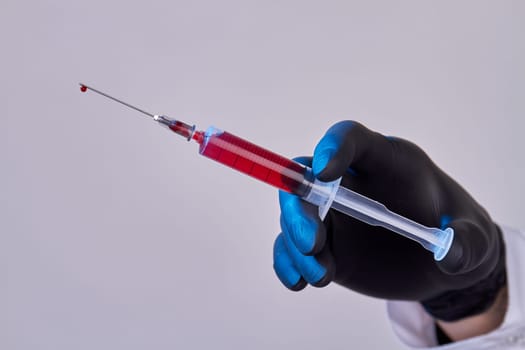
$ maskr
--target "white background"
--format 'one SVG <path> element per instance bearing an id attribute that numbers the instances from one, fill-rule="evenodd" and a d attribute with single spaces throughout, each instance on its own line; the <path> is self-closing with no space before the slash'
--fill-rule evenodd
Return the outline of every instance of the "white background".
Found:
<path id="1" fill-rule="evenodd" d="M 197 147 L 162 129 L 142 115 L 92 93 L 80 94 L 77 83 L 82 81 L 154 113 L 163 113 L 204 127 L 213 124 L 288 156 L 309 154 L 328 126 L 341 119 L 356 119 L 375 130 L 413 140 L 487 208 L 496 221 L 524 228 L 525 164 L 523 136 L 525 104 L 525 1 L 145 1 L 3 1 L 0 5 L 1 67 L 1 98 L 0 339 L 1 349 L 285 349 L 402 348 L 391 333 L 382 301 L 368 298 L 334 285 L 293 294 L 280 285 L 272 270 L 272 243 L 279 230 L 277 191 L 197 155 Z"/>

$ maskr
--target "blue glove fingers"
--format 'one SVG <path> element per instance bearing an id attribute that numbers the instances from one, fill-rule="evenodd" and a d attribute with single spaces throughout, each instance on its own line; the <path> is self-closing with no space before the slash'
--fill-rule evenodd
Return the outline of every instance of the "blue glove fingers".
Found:
<path id="1" fill-rule="evenodd" d="M 318 215 L 318 208 L 311 204 L 303 201 L 297 196 L 281 191 L 279 193 L 279 199 L 281 210 L 281 228 L 284 233 L 302 254 L 311 255 L 319 253 L 325 244 L 326 238 L 326 232 L 325 227 Z"/>
<path id="2" fill-rule="evenodd" d="M 293 263 L 293 265 L 305 280 L 309 283 L 313 285 L 320 281 L 324 278 L 327 273 L 327 271 L 317 260 L 314 256 L 307 256 L 302 254 L 291 240 L 287 234 L 283 232 L 284 241 L 287 251 L 288 255 Z"/>
<path id="3" fill-rule="evenodd" d="M 320 261 L 326 262 L 329 269 L 325 268 L 313 255 L 321 252 L 325 246 L 326 238 L 326 229 L 318 215 L 318 207 L 303 201 L 295 195 L 280 191 L 279 196 L 281 211 L 281 224 L 282 232 L 277 238 L 274 245 L 274 269 L 278 277 L 285 286 L 292 290 L 301 290 L 306 286 L 306 282 L 316 286 L 324 286 L 330 282 L 333 276 L 333 259 L 326 248 L 319 256 Z M 307 157 L 295 158 L 295 160 L 305 165 L 311 165 L 311 158 Z"/>
<path id="4" fill-rule="evenodd" d="M 294 291 L 298 291 L 304 289 L 306 285 L 306 281 L 303 279 L 301 275 L 294 266 L 292 261 L 287 251 L 284 241 L 284 236 L 281 232 L 278 236 L 275 241 L 273 255 L 274 263 L 273 267 L 280 281 L 289 289 Z"/>

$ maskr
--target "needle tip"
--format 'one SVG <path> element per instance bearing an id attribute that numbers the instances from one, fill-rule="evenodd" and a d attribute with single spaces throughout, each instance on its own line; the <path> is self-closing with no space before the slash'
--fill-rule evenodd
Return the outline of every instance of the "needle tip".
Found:
<path id="1" fill-rule="evenodd" d="M 93 88 L 82 83 L 79 83 L 81 92 L 85 92 L 88 90 L 90 90 L 107 98 L 114 100 L 114 101 L 124 105 L 137 111 L 153 118 L 155 116 L 154 115 L 136 107 L 120 100 L 113 97 L 96 89 Z"/>

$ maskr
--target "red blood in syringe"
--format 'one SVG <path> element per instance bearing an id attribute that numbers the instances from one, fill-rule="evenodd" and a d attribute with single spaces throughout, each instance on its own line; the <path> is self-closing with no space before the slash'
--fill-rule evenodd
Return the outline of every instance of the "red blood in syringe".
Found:
<path id="1" fill-rule="evenodd" d="M 195 126 L 190 125 L 178 120 L 173 120 L 161 115 L 157 120 L 177 134 L 189 140 L 193 139 L 200 145 L 199 153 L 218 162 L 287 192 L 293 193 L 302 197 L 309 191 L 312 179 L 306 167 L 227 132 L 211 127 L 205 132 L 195 130 Z"/>
<path id="2" fill-rule="evenodd" d="M 302 196 L 308 189 L 308 180 L 305 181 L 306 172 L 306 168 L 300 164 L 279 155 L 229 133 L 218 130 L 210 136 L 208 131 L 202 143 L 200 141 L 200 153 L 207 157 L 278 188 L 282 190 Z"/>
<path id="3" fill-rule="evenodd" d="M 86 92 L 87 91 L 87 87 L 83 85 L 81 85 L 80 88 L 81 92 Z"/>

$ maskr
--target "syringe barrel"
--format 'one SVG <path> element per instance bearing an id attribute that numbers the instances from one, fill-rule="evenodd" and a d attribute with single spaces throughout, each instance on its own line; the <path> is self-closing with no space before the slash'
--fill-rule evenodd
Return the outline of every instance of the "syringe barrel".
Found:
<path id="1" fill-rule="evenodd" d="M 204 137 L 199 149 L 199 153 L 218 162 L 287 192 L 295 194 L 302 197 L 308 192 L 314 179 L 305 166 L 261 147 L 241 138 L 229 133 L 213 127 L 209 127 L 204 133 Z"/>

